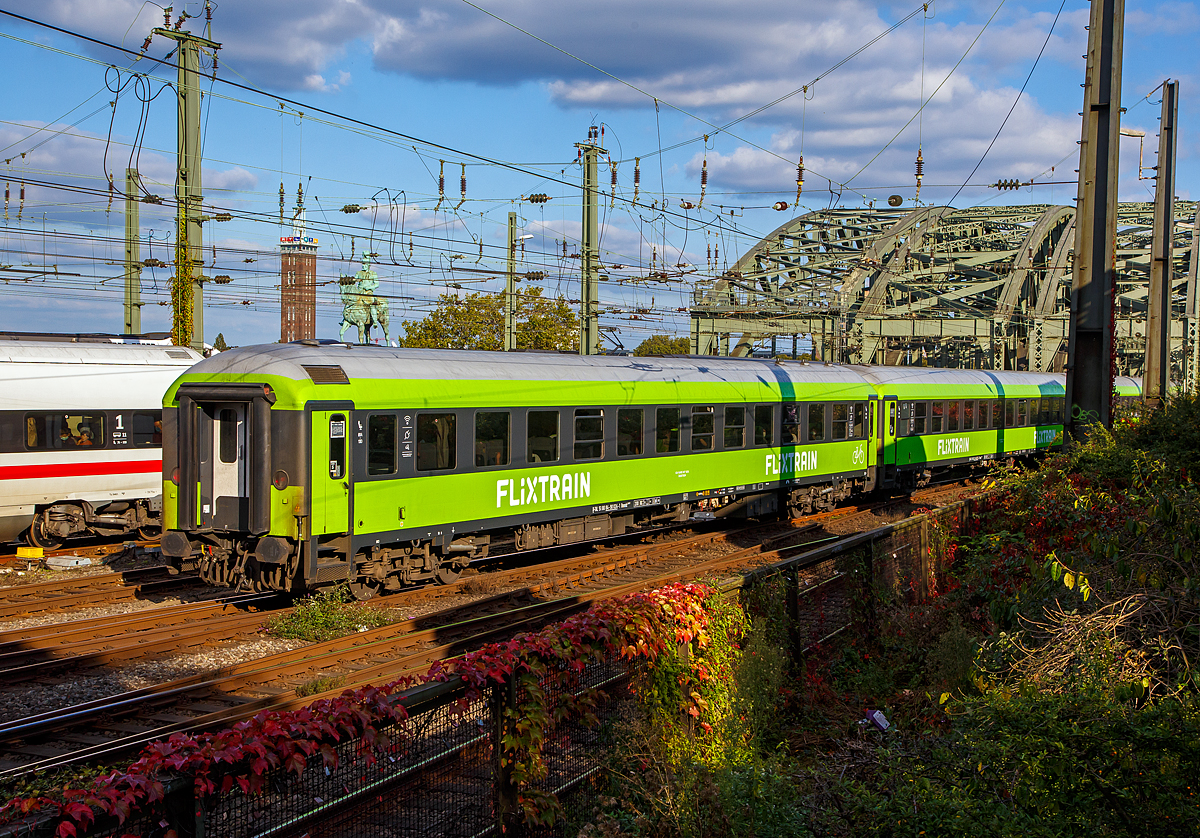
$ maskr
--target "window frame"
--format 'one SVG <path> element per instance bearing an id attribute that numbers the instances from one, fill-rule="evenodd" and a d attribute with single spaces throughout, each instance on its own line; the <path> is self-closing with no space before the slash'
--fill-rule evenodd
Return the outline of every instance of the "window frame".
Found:
<path id="1" fill-rule="evenodd" d="M 489 408 L 474 410 L 472 417 L 472 440 L 475 453 L 475 468 L 485 469 L 509 467 L 513 460 L 513 437 L 514 419 L 512 410 L 499 410 Z M 497 441 L 493 438 L 480 440 L 480 417 L 484 415 L 503 415 L 507 417 L 506 428 L 502 443 L 501 453 L 503 457 L 503 462 L 488 462 L 486 443 Z M 482 457 L 485 462 L 479 463 L 480 455 L 478 450 L 481 443 L 486 446 Z"/>
<path id="2" fill-rule="evenodd" d="M 399 469 L 399 448 L 398 444 L 399 428 L 399 418 L 395 413 L 373 412 L 367 415 L 365 444 L 366 474 L 369 479 L 387 478 L 397 476 Z M 372 426 L 376 420 L 390 420 L 392 425 L 391 440 L 391 470 L 379 471 L 374 470 L 372 454 L 376 450 L 386 450 L 373 448 Z"/>
<path id="3" fill-rule="evenodd" d="M 537 466 L 561 463 L 563 462 L 561 439 L 562 433 L 562 408 L 550 408 L 536 407 L 525 410 L 525 465 Z M 540 436 L 536 437 L 532 436 L 532 418 L 535 414 L 555 414 L 554 433 L 548 437 Z M 546 439 L 553 442 L 554 450 L 554 458 L 550 460 L 539 459 L 533 460 L 536 455 L 533 447 L 530 443 L 534 439 Z"/>
<path id="4" fill-rule="evenodd" d="M 605 459 L 606 444 L 605 423 L 605 407 L 575 407 L 572 412 L 572 462 L 593 462 Z M 599 437 L 580 437 L 580 421 L 587 422 L 597 420 L 599 424 Z M 579 452 L 580 445 L 593 446 L 598 444 L 599 453 L 595 456 L 581 456 Z"/>
<path id="5" fill-rule="evenodd" d="M 746 404 L 724 405 L 722 432 L 722 450 L 740 450 L 746 448 Z M 740 431 L 741 442 L 736 445 L 730 445 L 728 434 L 730 430 Z M 740 424 L 730 424 L 729 414 L 731 410 L 741 411 L 741 417 Z"/>
<path id="6" fill-rule="evenodd" d="M 691 453 L 707 453 L 715 450 L 716 436 L 716 406 L 712 404 L 706 405 L 692 405 L 689 412 L 689 445 Z M 707 417 L 709 422 L 709 430 L 697 432 L 697 417 L 702 418 Z M 708 438 L 708 447 L 697 446 L 697 438 L 701 439 Z"/>
<path id="7" fill-rule="evenodd" d="M 414 463 L 414 470 L 418 473 L 450 472 L 458 468 L 460 460 L 457 456 L 457 437 L 459 428 L 458 415 L 455 410 L 435 412 L 416 412 L 414 424 L 416 444 Z M 421 447 L 423 443 L 421 438 L 422 430 L 422 420 L 428 417 L 435 417 L 434 421 L 442 417 L 451 417 L 453 424 L 449 434 L 450 444 L 449 443 L 450 464 L 445 466 L 436 466 L 429 468 L 421 468 L 422 452 Z M 435 458 L 438 456 L 435 451 Z"/>
<path id="8" fill-rule="evenodd" d="M 621 459 L 643 456 L 645 449 L 646 424 L 645 419 L 645 407 L 618 407 L 616 417 L 616 456 Z M 622 424 L 625 414 L 636 413 L 638 418 L 638 431 L 636 439 L 637 451 L 628 450 L 623 454 L 621 450 L 622 440 Z M 632 443 L 635 437 L 630 434 L 628 442 Z"/>

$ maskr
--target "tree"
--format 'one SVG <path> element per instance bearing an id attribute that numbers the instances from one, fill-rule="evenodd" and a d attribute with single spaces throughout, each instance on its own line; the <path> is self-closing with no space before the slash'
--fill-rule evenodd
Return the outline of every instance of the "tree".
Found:
<path id="1" fill-rule="evenodd" d="M 403 322 L 405 335 L 400 344 L 406 347 L 490 350 L 502 350 L 504 343 L 504 295 L 476 292 L 461 298 L 451 294 L 441 294 L 435 309 L 422 320 Z M 578 351 L 579 319 L 564 298 L 549 299 L 543 296 L 543 289 L 534 287 L 521 290 L 517 294 L 516 343 L 518 349 Z"/>
<path id="2" fill-rule="evenodd" d="M 227 350 L 230 348 L 227 344 L 223 336 L 223 332 L 218 334 L 213 343 L 213 349 L 218 352 L 222 352 Z"/>
<path id="3" fill-rule="evenodd" d="M 690 339 L 685 337 L 673 338 L 667 335 L 655 334 L 643 341 L 632 353 L 636 356 L 663 355 L 678 355 L 689 354 L 691 346 Z"/>

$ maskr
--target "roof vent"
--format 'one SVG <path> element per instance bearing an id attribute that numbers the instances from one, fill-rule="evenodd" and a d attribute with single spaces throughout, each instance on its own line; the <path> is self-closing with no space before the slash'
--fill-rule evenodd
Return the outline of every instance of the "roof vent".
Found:
<path id="1" fill-rule="evenodd" d="M 171 358 L 186 359 L 191 359 L 192 357 L 191 353 L 183 349 L 166 349 L 166 355 Z"/>
<path id="2" fill-rule="evenodd" d="M 314 383 L 321 384 L 349 384 L 348 377 L 340 365 L 301 365 Z"/>

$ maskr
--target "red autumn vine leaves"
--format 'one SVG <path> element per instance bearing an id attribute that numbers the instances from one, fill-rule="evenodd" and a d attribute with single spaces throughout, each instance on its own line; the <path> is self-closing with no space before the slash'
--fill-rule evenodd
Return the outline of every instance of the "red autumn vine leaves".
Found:
<path id="1" fill-rule="evenodd" d="M 509 732 L 501 743 L 502 755 L 521 791 L 520 802 L 528 822 L 552 822 L 558 811 L 555 797 L 527 786 L 547 774 L 540 747 L 549 728 L 570 716 L 594 723 L 598 690 L 577 691 L 586 666 L 613 656 L 654 662 L 670 644 L 708 644 L 705 600 L 715 592 L 709 586 L 693 583 L 681 583 L 594 604 L 590 609 L 536 632 L 487 646 L 451 661 L 435 663 L 423 679 L 401 679 L 383 686 L 358 688 L 294 711 L 264 711 L 223 731 L 195 735 L 177 734 L 146 747 L 135 763 L 94 783 L 91 788 L 65 790 L 58 796 L 15 798 L 0 807 L 0 826 L 29 819 L 50 820 L 60 838 L 83 836 L 99 816 L 122 824 L 140 810 L 161 801 L 166 793 L 163 777 L 191 776 L 198 797 L 238 790 L 252 794 L 261 790 L 268 773 L 281 770 L 301 776 L 314 754 L 329 768 L 337 766 L 337 743 L 357 739 L 359 756 L 373 764 L 376 751 L 391 742 L 382 729 L 404 723 L 408 713 L 393 697 L 418 682 L 463 680 L 469 689 L 464 703 L 493 685 L 515 677 L 521 698 L 510 714 Z"/>

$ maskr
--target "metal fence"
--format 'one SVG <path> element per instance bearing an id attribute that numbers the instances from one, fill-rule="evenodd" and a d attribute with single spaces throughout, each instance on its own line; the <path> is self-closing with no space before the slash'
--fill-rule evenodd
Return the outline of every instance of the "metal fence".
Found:
<path id="1" fill-rule="evenodd" d="M 301 775 L 280 770 L 269 773 L 260 793 L 247 794 L 238 789 L 207 797 L 197 796 L 187 780 L 173 781 L 163 802 L 136 814 L 122 826 L 97 824 L 92 836 L 118 838 L 130 834 L 161 838 L 172 831 L 180 838 L 336 838 L 367 835 L 373 838 L 466 837 L 501 833 L 503 814 L 516 811 L 516 786 L 500 761 L 497 746 L 521 696 L 511 680 L 469 701 L 462 682 L 429 684 L 409 690 L 399 698 L 408 711 L 408 721 L 379 731 L 382 743 L 371 748 L 356 740 L 338 743 L 336 768 L 326 768 L 320 754 L 313 755 Z M 773 579 L 783 579 L 794 654 L 856 626 L 870 632 L 878 604 L 919 601 L 944 584 L 948 534 L 958 534 L 974 512 L 972 500 L 854 536 L 727 581 L 721 587 L 734 595 Z M 599 729 L 568 717 L 547 730 L 542 754 L 549 771 L 539 790 L 556 794 L 568 805 L 573 791 L 599 770 L 602 751 Z M 570 687 L 577 693 L 600 688 L 602 699 L 596 711 L 602 723 L 613 718 L 627 696 L 628 667 L 623 661 L 606 661 L 586 668 Z M 23 835 L 52 834 L 27 824 Z"/>

